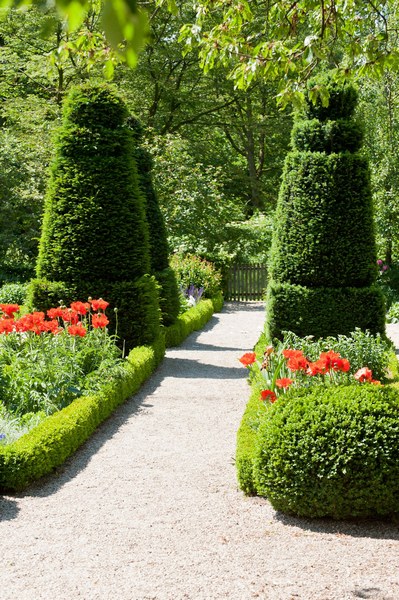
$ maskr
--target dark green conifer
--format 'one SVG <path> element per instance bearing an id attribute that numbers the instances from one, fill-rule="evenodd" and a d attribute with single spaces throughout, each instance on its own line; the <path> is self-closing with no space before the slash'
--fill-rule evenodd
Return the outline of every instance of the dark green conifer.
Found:
<path id="1" fill-rule="evenodd" d="M 142 128 L 140 123 L 137 119 L 132 117 L 129 121 L 136 141 L 135 156 L 139 177 L 139 184 L 146 201 L 145 208 L 149 231 L 150 262 L 151 272 L 155 277 L 159 285 L 160 305 L 163 323 L 169 325 L 174 323 L 179 313 L 180 302 L 178 288 L 175 274 L 169 265 L 169 252 L 165 224 L 152 181 L 151 171 L 152 167 L 152 159 L 148 151 L 140 145 L 142 138 Z"/>
<path id="2" fill-rule="evenodd" d="M 150 272 L 150 258 L 148 224 L 146 220 L 144 199 L 140 189 L 134 155 L 135 142 L 132 132 L 127 124 L 128 114 L 125 104 L 112 88 L 106 85 L 85 84 L 72 90 L 64 106 L 63 121 L 56 142 L 56 149 L 46 201 L 37 267 L 37 279 L 31 284 L 30 303 L 32 307 L 44 309 L 58 304 L 61 298 L 66 304 L 73 300 L 86 300 L 88 296 L 102 297 L 118 310 L 118 335 L 130 347 L 153 341 L 159 332 L 159 310 L 156 283 Z M 114 318 L 110 329 L 116 326 Z"/>
<path id="3" fill-rule="evenodd" d="M 270 265 L 270 280 L 268 285 L 266 327 L 269 338 L 281 337 L 282 331 L 290 330 L 301 336 L 310 335 L 317 337 L 349 333 L 357 327 L 376 333 L 385 331 L 385 318 L 383 298 L 375 283 L 377 273 L 371 190 L 367 160 L 359 153 L 362 141 L 362 130 L 353 118 L 357 97 L 356 89 L 349 85 L 339 85 L 327 80 L 323 82 L 328 86 L 330 97 L 329 107 L 324 107 L 319 100 L 315 106 L 307 95 L 306 113 L 297 118 L 292 134 L 292 150 L 287 157 L 278 202 Z M 309 90 L 320 81 L 314 80 L 309 83 Z"/>

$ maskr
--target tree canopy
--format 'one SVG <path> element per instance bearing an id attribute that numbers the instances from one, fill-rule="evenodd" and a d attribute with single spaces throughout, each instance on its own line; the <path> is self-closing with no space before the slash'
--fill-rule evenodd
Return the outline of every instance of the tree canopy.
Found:
<path id="1" fill-rule="evenodd" d="M 198 45 L 201 63 L 206 73 L 218 63 L 230 68 L 230 75 L 238 88 L 244 88 L 256 78 L 279 81 L 279 100 L 282 105 L 289 103 L 303 104 L 303 83 L 322 65 L 332 70 L 337 80 L 352 75 L 377 75 L 388 69 L 397 69 L 399 65 L 398 26 L 398 4 L 393 0 L 386 0 L 378 3 L 367 0 L 288 0 L 269 1 L 225 0 L 200 0 L 197 4 L 196 20 L 182 28 L 181 39 L 185 41 L 187 51 Z M 324 87 L 312 89 L 312 102 L 321 94 L 324 104 L 328 103 L 328 93 Z"/>

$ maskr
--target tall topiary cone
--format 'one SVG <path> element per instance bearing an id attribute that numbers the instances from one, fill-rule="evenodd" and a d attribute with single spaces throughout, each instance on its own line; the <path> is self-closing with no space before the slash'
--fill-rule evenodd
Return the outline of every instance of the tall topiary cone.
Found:
<path id="1" fill-rule="evenodd" d="M 308 94 L 305 114 L 296 120 L 292 134 L 292 151 L 287 155 L 278 202 L 270 265 L 270 281 L 268 287 L 266 307 L 266 331 L 270 339 L 282 336 L 282 331 L 289 330 L 301 336 L 310 335 L 321 337 L 348 334 L 356 328 L 383 333 L 385 328 L 384 298 L 375 285 L 377 269 L 371 193 L 367 160 L 358 153 L 362 143 L 362 131 L 352 117 L 358 97 L 356 90 L 351 85 L 338 85 L 327 79 L 323 82 L 330 92 L 329 107 L 323 107 L 320 101 L 313 105 Z M 322 82 L 312 80 L 309 84 L 309 89 Z"/>
<path id="2" fill-rule="evenodd" d="M 118 309 L 118 336 L 129 348 L 153 341 L 159 335 L 159 308 L 156 281 L 150 274 L 150 256 L 148 227 L 146 219 L 144 198 L 140 190 L 136 165 L 134 159 L 134 137 L 127 123 L 128 113 L 124 102 L 109 86 L 85 84 L 72 90 L 64 106 L 63 121 L 56 142 L 56 149 L 46 201 L 37 266 L 37 279 L 31 283 L 29 304 L 39 310 L 58 305 L 60 299 L 67 303 L 73 300 L 85 300 L 90 296 L 104 298 Z M 109 317 L 114 319 L 110 325 L 111 331 L 115 329 L 115 318 L 111 309 Z"/>
<path id="3" fill-rule="evenodd" d="M 165 224 L 152 181 L 152 159 L 148 151 L 140 145 L 142 138 L 142 127 L 139 121 L 132 117 L 129 121 L 136 141 L 135 156 L 139 178 L 139 185 L 145 199 L 145 208 L 149 231 L 150 262 L 151 274 L 154 275 L 159 285 L 160 306 L 164 325 L 170 325 L 174 323 L 179 313 L 180 304 L 178 287 L 175 274 L 169 265 L 169 252 Z"/>

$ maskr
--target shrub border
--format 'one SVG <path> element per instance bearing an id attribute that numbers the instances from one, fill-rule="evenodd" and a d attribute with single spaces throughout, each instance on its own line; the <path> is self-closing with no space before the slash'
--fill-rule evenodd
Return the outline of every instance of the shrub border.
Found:
<path id="1" fill-rule="evenodd" d="M 6 491 L 21 491 L 34 481 L 51 472 L 58 467 L 86 441 L 100 424 L 112 414 L 116 408 L 133 395 L 155 370 L 164 357 L 166 347 L 178 345 L 191 333 L 203 327 L 215 311 L 220 311 L 223 305 L 223 296 L 219 294 L 213 298 L 201 301 L 178 318 L 175 324 L 164 329 L 161 335 L 152 345 L 136 347 L 128 355 L 124 375 L 115 383 L 106 385 L 96 395 L 79 397 L 65 408 L 47 418 L 35 428 L 11 444 L 0 448 L 0 489 Z"/>
<path id="2" fill-rule="evenodd" d="M 244 412 L 237 434 L 236 455 L 235 462 L 239 486 L 245 495 L 253 496 L 257 494 L 254 482 L 253 471 L 253 464 L 255 452 L 255 443 L 257 435 L 257 430 L 261 415 L 267 411 L 267 404 L 260 400 L 260 392 L 264 388 L 258 366 L 253 364 L 248 381 L 251 388 L 251 393 Z M 263 356 L 264 348 L 267 346 L 265 333 L 262 333 L 258 341 L 255 346 L 254 350 L 258 358 Z"/>

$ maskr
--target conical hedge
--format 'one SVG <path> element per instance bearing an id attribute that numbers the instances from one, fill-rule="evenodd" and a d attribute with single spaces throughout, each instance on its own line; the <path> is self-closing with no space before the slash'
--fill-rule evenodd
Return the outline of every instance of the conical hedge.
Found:
<path id="1" fill-rule="evenodd" d="M 135 138 L 127 124 L 128 113 L 124 103 L 110 86 L 86 84 L 72 90 L 64 106 L 63 121 L 56 141 L 55 154 L 46 201 L 37 267 L 37 279 L 31 284 L 30 305 L 42 309 L 56 305 L 61 298 L 66 304 L 72 300 L 85 300 L 88 296 L 102 297 L 118 310 L 118 336 L 125 341 L 128 348 L 152 341 L 159 334 L 159 312 L 157 287 L 154 278 L 150 276 L 150 255 L 148 225 L 146 220 L 144 199 L 140 190 L 136 165 L 134 159 Z M 115 320 L 110 327 L 115 328 Z"/>
<path id="2" fill-rule="evenodd" d="M 154 275 L 159 285 L 160 306 L 162 315 L 162 321 L 166 326 L 174 323 L 179 313 L 180 304 L 178 287 L 175 274 L 169 265 L 169 252 L 165 224 L 152 181 L 151 171 L 152 167 L 152 159 L 148 151 L 140 145 L 142 138 L 142 128 L 140 123 L 137 119 L 132 117 L 129 121 L 136 141 L 135 156 L 139 177 L 139 186 L 145 198 L 145 208 L 149 231 L 150 262 L 151 274 Z"/>
<path id="3" fill-rule="evenodd" d="M 353 118 L 357 97 L 356 89 L 349 85 L 338 85 L 326 79 L 322 82 L 328 87 L 330 95 L 329 107 L 323 107 L 320 101 L 313 105 L 308 94 L 306 112 L 296 119 L 292 134 L 292 150 L 287 157 L 278 202 L 270 265 L 270 278 L 267 295 L 266 331 L 269 337 L 281 337 L 283 330 L 290 330 L 301 336 L 310 335 L 317 337 L 349 333 L 357 327 L 376 333 L 385 330 L 385 315 L 383 297 L 375 285 L 377 273 L 371 190 L 367 160 L 359 153 L 362 141 L 362 130 Z M 309 89 L 321 81 L 309 82 Z"/>

